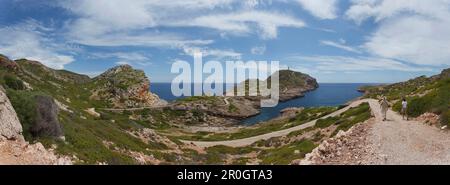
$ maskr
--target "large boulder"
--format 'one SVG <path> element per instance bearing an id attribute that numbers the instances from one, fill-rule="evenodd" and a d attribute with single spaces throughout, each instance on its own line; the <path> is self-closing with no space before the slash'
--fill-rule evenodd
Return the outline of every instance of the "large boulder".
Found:
<path id="1" fill-rule="evenodd" d="M 3 137 L 7 139 L 14 140 L 23 140 L 22 131 L 22 125 L 21 125 L 16 113 L 7 96 L 3 88 L 0 85 L 0 137 Z"/>
<path id="2" fill-rule="evenodd" d="M 31 126 L 30 131 L 33 136 L 36 137 L 42 136 L 61 137 L 63 136 L 63 132 L 60 124 L 58 120 L 58 114 L 59 110 L 58 106 L 52 97 L 46 96 L 36 96 L 36 116 L 34 124 Z"/>

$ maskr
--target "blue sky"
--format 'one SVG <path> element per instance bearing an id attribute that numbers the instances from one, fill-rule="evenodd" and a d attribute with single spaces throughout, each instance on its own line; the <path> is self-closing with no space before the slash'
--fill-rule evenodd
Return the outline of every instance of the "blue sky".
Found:
<path id="1" fill-rule="evenodd" d="M 28 0 L 0 0 L 0 53 L 13 59 L 26 58 L 39 61 L 53 68 L 69 70 L 93 76 L 97 75 L 109 68 L 121 64 L 129 64 L 139 69 L 143 69 L 153 82 L 170 82 L 176 74 L 170 74 L 171 63 L 180 60 L 192 62 L 192 52 L 201 51 L 205 54 L 204 61 L 217 60 L 223 62 L 231 60 L 251 60 L 280 61 L 283 66 L 310 74 L 322 82 L 369 82 L 386 83 L 402 81 L 421 75 L 433 75 L 450 66 L 450 4 L 449 0 L 348 0 L 171 0 L 135 0 L 131 1 L 113 0 L 44 0 L 40 1 Z"/>

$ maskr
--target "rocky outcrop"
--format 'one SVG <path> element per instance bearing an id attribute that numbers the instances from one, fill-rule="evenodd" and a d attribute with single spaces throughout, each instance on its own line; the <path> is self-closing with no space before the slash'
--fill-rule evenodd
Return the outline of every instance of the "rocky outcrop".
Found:
<path id="1" fill-rule="evenodd" d="M 280 101 L 285 101 L 304 96 L 304 93 L 310 91 L 314 90 L 319 87 L 318 83 L 317 83 L 316 79 L 306 74 L 300 72 L 289 70 L 281 70 L 277 72 L 279 76 L 280 99 Z M 270 81 L 272 77 L 270 77 L 266 80 L 270 83 Z"/>
<path id="2" fill-rule="evenodd" d="M 434 113 L 426 112 L 428 113 L 425 113 L 416 118 L 416 120 L 427 124 L 434 125 L 439 125 L 440 123 L 440 116 Z"/>
<path id="3" fill-rule="evenodd" d="M 0 67 L 5 68 L 9 70 L 10 70 L 14 71 L 18 69 L 18 65 L 14 62 L 12 61 L 8 58 L 7 57 L 0 54 Z"/>
<path id="4" fill-rule="evenodd" d="M 371 164 L 374 158 L 380 157 L 375 154 L 374 150 L 369 143 L 367 136 L 370 126 L 374 121 L 374 119 L 369 119 L 362 123 L 355 126 L 351 128 L 347 131 L 340 130 L 338 134 L 334 137 L 328 139 L 324 141 L 310 153 L 306 154 L 305 158 L 299 161 L 293 161 L 292 164 L 309 165 L 350 165 Z"/>
<path id="5" fill-rule="evenodd" d="M 150 80 L 146 77 L 144 72 L 140 70 L 134 70 L 131 66 L 127 65 L 121 65 L 108 70 L 104 73 L 94 79 L 95 88 L 92 90 L 92 94 L 91 99 L 102 100 L 109 102 L 116 108 L 150 107 L 155 106 L 164 105 L 166 102 L 160 99 L 157 95 L 150 92 Z"/>
<path id="6" fill-rule="evenodd" d="M 15 140 L 15 139 L 19 140 L 23 140 L 22 131 L 22 127 L 16 113 L 7 96 L 3 88 L 3 87 L 0 86 L 0 137 L 3 137 L 9 139 Z"/>
<path id="7" fill-rule="evenodd" d="M 54 153 L 53 149 L 45 149 L 43 145 L 40 143 L 31 144 L 27 142 L 23 141 L 3 141 L 0 137 L 0 165 L 69 165 L 73 164 L 72 159 L 66 156 L 59 156 Z"/>
<path id="8" fill-rule="evenodd" d="M 444 69 L 439 76 L 441 79 L 446 79 L 450 78 L 450 68 L 446 69 Z"/>

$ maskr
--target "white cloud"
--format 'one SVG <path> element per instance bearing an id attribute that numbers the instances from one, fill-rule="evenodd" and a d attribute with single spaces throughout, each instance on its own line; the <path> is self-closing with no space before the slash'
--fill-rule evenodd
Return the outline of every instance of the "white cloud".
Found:
<path id="1" fill-rule="evenodd" d="M 59 4 L 77 15 L 78 18 L 70 22 L 66 29 L 70 31 L 69 36 L 85 44 L 97 43 L 89 40 L 95 39 L 99 40 L 99 37 L 116 37 L 116 42 L 128 42 L 131 33 L 154 30 L 160 27 L 198 27 L 215 29 L 222 33 L 227 32 L 231 34 L 259 34 L 261 38 L 268 39 L 272 39 L 277 37 L 278 27 L 294 27 L 298 28 L 304 26 L 304 22 L 293 17 L 278 13 L 253 10 L 262 2 L 255 0 L 248 0 L 244 1 L 232 0 L 219 0 L 215 1 L 205 0 L 193 0 L 189 1 L 181 0 L 170 1 L 156 0 L 147 1 L 143 0 L 128 1 L 126 2 L 118 0 L 100 0 L 96 1 L 86 0 L 80 1 L 68 1 Z M 143 34 L 139 38 L 146 36 L 145 40 L 149 42 L 154 39 L 158 42 L 162 42 L 157 38 L 162 36 L 154 32 L 151 34 L 147 33 Z M 102 39 L 103 43 L 110 40 Z"/>
<path id="2" fill-rule="evenodd" d="M 387 58 L 392 58 L 420 65 L 439 66 L 450 66 L 450 60 L 450 35 L 450 1 L 446 0 L 429 0 L 425 1 L 421 0 L 398 0 L 394 1 L 380 0 L 366 0 L 362 1 L 354 1 L 350 9 L 346 12 L 346 16 L 358 23 L 373 17 L 379 25 L 378 29 L 368 37 L 367 42 L 362 45 L 370 54 Z"/>
<path id="3" fill-rule="evenodd" d="M 184 20 L 176 21 L 166 24 L 172 26 L 190 26 L 210 28 L 218 30 L 224 32 L 228 32 L 234 34 L 246 34 L 253 33 L 254 27 L 251 26 L 255 24 L 261 38 L 266 39 L 272 39 L 277 37 L 279 27 L 291 27 L 300 28 L 305 26 L 304 22 L 291 16 L 286 15 L 278 13 L 269 12 L 263 11 L 244 11 L 240 12 L 236 12 L 220 14 L 216 14 L 200 16 L 193 19 L 189 21 Z"/>
<path id="4" fill-rule="evenodd" d="M 353 0 L 352 5 L 346 13 L 347 17 L 359 23 L 373 16 L 377 22 L 382 20 L 400 15 L 403 13 L 408 14 L 415 14 L 424 16 L 432 18 L 444 19 L 449 17 L 449 9 L 450 1 L 446 0 L 394 0 L 396 1 L 388 0 Z"/>
<path id="5" fill-rule="evenodd" d="M 129 62 L 125 61 L 119 61 L 115 63 L 118 65 L 131 65 Z"/>
<path id="6" fill-rule="evenodd" d="M 130 65 L 134 64 L 142 66 L 147 66 L 152 64 L 150 61 L 152 60 L 147 56 L 138 52 L 117 52 L 115 53 L 92 53 L 90 57 L 96 59 L 108 59 L 113 58 L 118 60 L 115 64 L 121 65 L 126 64 Z"/>
<path id="7" fill-rule="evenodd" d="M 345 45 L 345 41 L 340 41 L 341 43 L 334 42 L 334 41 L 323 40 L 319 42 L 323 45 L 334 47 L 347 51 L 355 53 L 361 54 L 361 50 L 360 52 L 359 50 L 349 46 Z"/>
<path id="8" fill-rule="evenodd" d="M 241 53 L 233 51 L 234 50 L 227 50 L 215 49 L 207 48 L 193 47 L 187 46 L 183 48 L 185 54 L 193 56 L 195 52 L 196 53 L 201 52 L 204 58 L 205 57 L 213 57 L 214 60 L 229 59 L 237 60 L 241 59 L 242 55 Z"/>
<path id="9" fill-rule="evenodd" d="M 255 55 L 261 55 L 265 54 L 266 50 L 266 46 L 264 45 L 262 46 L 258 46 L 251 48 L 251 53 Z"/>
<path id="10" fill-rule="evenodd" d="M 49 67 L 57 69 L 63 69 L 65 65 L 74 61 L 73 55 L 61 54 L 65 48 L 54 42 L 51 38 L 46 35 L 46 31 L 50 31 L 53 29 L 48 28 L 33 20 L 29 20 L 11 27 L 0 28 L 0 53 L 4 54 L 15 59 L 24 58 L 41 62 Z"/>
<path id="11" fill-rule="evenodd" d="M 296 0 L 302 7 L 316 17 L 317 17 L 321 19 L 335 19 L 337 16 L 337 10 L 338 0 Z"/>
<path id="12" fill-rule="evenodd" d="M 93 46 L 140 46 L 159 47 L 178 48 L 182 47 L 186 45 L 205 45 L 210 44 L 214 41 L 210 40 L 192 40 L 184 38 L 175 34 L 149 33 L 134 34 L 130 34 L 123 32 L 121 33 L 117 33 L 98 35 L 79 35 L 68 38 L 72 41 L 81 44 Z"/>
<path id="13" fill-rule="evenodd" d="M 420 72 L 427 71 L 432 71 L 432 69 L 425 67 L 417 67 L 406 64 L 395 60 L 382 58 L 366 57 L 354 57 L 332 56 L 291 56 L 286 59 L 287 62 L 293 63 L 294 67 L 303 65 L 308 64 L 314 64 L 308 66 L 311 70 L 324 72 L 325 71 L 331 72 L 336 71 L 383 71 L 387 70 L 394 71 Z"/>

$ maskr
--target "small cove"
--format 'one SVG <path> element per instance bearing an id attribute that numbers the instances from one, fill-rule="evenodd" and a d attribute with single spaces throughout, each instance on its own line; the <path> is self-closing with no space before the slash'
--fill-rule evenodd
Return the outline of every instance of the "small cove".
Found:
<path id="1" fill-rule="evenodd" d="M 262 108 L 260 114 L 243 120 L 240 122 L 245 125 L 252 125 L 257 123 L 263 121 L 269 120 L 276 117 L 280 115 L 280 111 L 286 108 L 291 107 L 307 107 L 330 106 L 337 106 L 342 105 L 363 95 L 357 91 L 359 87 L 366 85 L 370 85 L 372 84 L 360 83 L 320 83 L 318 88 L 316 90 L 306 93 L 304 97 L 298 98 L 284 102 L 280 102 L 276 107 Z M 180 98 L 173 95 L 171 91 L 171 83 L 153 83 L 151 86 L 151 91 L 159 96 L 163 99 L 170 102 Z M 233 84 L 228 84 L 223 86 L 227 89 L 233 88 Z"/>

